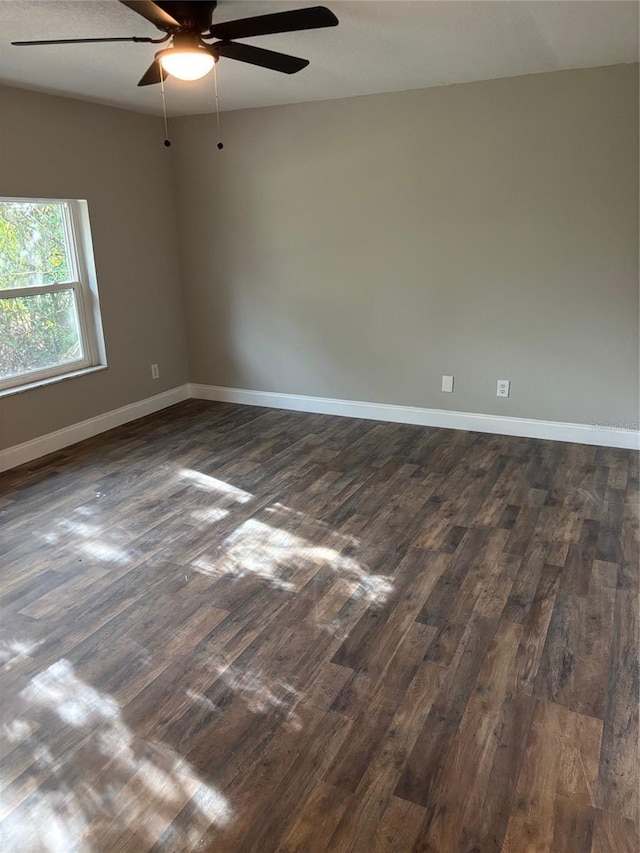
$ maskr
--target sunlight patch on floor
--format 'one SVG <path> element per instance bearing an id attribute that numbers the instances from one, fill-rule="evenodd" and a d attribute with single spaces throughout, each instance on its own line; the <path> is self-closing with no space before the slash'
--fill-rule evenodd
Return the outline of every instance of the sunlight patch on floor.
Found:
<path id="1" fill-rule="evenodd" d="M 229 516 L 231 510 L 215 507 L 210 509 L 198 509 L 191 512 L 192 519 L 198 522 L 205 522 L 210 524 L 214 524 L 224 519 Z"/>
<path id="2" fill-rule="evenodd" d="M 285 590 L 297 590 L 322 566 L 330 567 L 338 575 L 353 582 L 353 595 L 373 603 L 385 603 L 393 588 L 390 577 L 372 574 L 355 559 L 330 547 L 313 545 L 303 538 L 251 518 L 244 522 L 225 539 L 221 547 L 221 555 L 216 559 L 201 557 L 194 561 L 193 566 L 197 571 L 214 576 L 231 576 L 239 579 L 250 575 L 267 579 L 274 587 Z"/>
<path id="3" fill-rule="evenodd" d="M 11 743 L 16 743 L 22 741 L 32 733 L 38 726 L 32 722 L 21 719 L 15 719 L 10 722 L 3 724 L 2 731 L 4 738 Z"/>
<path id="4" fill-rule="evenodd" d="M 205 489 L 216 493 L 221 496 L 228 497 L 234 501 L 241 504 L 250 501 L 253 495 L 230 484 L 210 476 L 201 473 L 192 469 L 181 469 L 179 473 L 181 477 L 188 480 L 199 488 Z"/>
<path id="5" fill-rule="evenodd" d="M 53 664 L 43 672 L 35 676 L 20 695 L 31 705 L 42 705 L 46 707 L 53 708 L 62 721 L 76 727 L 85 727 L 96 721 L 116 720 L 119 716 L 119 705 L 108 696 L 104 696 L 89 685 L 81 684 L 75 677 L 72 666 L 67 660 L 63 659 Z"/>
<path id="6" fill-rule="evenodd" d="M 130 559 L 130 553 L 108 539 L 118 538 L 111 532 L 106 536 L 103 527 L 83 521 L 65 519 L 59 522 L 57 526 L 63 530 L 64 534 L 50 531 L 39 534 L 47 544 L 57 544 L 65 534 L 70 535 L 74 548 L 82 550 L 85 554 L 103 561 L 124 564 Z"/>
<path id="7" fill-rule="evenodd" d="M 32 654 L 41 642 L 22 641 L 15 639 L 10 640 L 4 640 L 0 641 L 0 664 L 4 664 L 16 657 L 21 656 L 28 656 Z"/>
<path id="8" fill-rule="evenodd" d="M 0 806 L 0 849 L 53 853 L 86 852 L 102 849 L 116 849 L 123 839 L 134 840 L 140 849 L 147 849 L 157 841 L 183 807 L 189 802 L 192 813 L 188 824 L 172 826 L 172 843 L 179 849 L 194 849 L 205 831 L 212 826 L 222 827 L 231 821 L 233 814 L 227 799 L 204 781 L 179 754 L 161 744 L 148 743 L 135 737 L 124 721 L 118 703 L 79 678 L 69 660 L 61 659 L 31 679 L 19 696 L 24 706 L 19 715 L 4 726 L 4 737 L 12 742 L 20 738 L 21 749 L 28 747 L 39 787 L 25 790 L 20 776 L 4 789 Z M 56 740 L 48 743 L 45 732 L 52 714 L 66 726 L 57 738 L 69 738 L 65 749 L 61 751 Z M 78 734 L 75 739 L 64 734 L 64 730 Z M 40 720 L 46 723 L 40 730 Z"/>
<path id="9" fill-rule="evenodd" d="M 232 664 L 226 666 L 222 665 L 215 667 L 218 673 L 218 678 L 238 696 L 252 713 L 261 714 L 266 714 L 274 711 L 298 729 L 299 724 L 293 709 L 301 698 L 301 694 L 284 680 L 270 678 L 271 686 L 267 685 L 262 675 L 254 670 L 242 668 Z"/>

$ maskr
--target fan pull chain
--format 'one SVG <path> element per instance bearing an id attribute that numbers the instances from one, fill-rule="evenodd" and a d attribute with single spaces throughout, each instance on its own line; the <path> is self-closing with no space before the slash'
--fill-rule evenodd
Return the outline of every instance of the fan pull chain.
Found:
<path id="1" fill-rule="evenodd" d="M 165 133 L 164 146 L 169 147 L 171 146 L 171 142 L 168 137 L 168 126 L 166 106 L 166 102 L 164 82 L 164 76 L 162 68 L 160 68 L 160 73 L 161 95 L 163 112 L 164 128 Z"/>
<path id="2" fill-rule="evenodd" d="M 215 99 L 216 109 L 217 131 L 218 140 L 217 145 L 218 150 L 222 150 L 224 146 L 221 140 L 220 121 L 219 103 L 218 90 L 217 77 L 216 64 L 214 61 L 213 72 L 214 81 Z"/>

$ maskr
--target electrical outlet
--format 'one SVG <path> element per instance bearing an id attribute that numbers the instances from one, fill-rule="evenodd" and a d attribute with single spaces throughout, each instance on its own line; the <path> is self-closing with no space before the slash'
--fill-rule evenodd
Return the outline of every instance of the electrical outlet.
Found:
<path id="1" fill-rule="evenodd" d="M 454 382 L 454 376 L 442 375 L 442 384 L 441 388 L 442 392 L 446 392 L 451 393 L 453 392 Z"/>
<path id="2" fill-rule="evenodd" d="M 508 398 L 510 395 L 510 380 L 497 380 L 497 389 L 496 396 L 501 397 Z"/>
<path id="3" fill-rule="evenodd" d="M 153 380 L 156 380 L 160 378 L 160 375 L 159 368 L 158 364 L 152 364 L 151 367 L 151 375 Z"/>

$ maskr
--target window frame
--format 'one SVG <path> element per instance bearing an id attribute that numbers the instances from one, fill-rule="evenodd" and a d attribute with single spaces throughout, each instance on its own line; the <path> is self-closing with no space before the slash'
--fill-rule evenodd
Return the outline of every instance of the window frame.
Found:
<path id="1" fill-rule="evenodd" d="M 72 290 L 73 292 L 83 357 L 57 365 L 12 375 L 0 380 L 0 394 L 15 392 L 49 380 L 60 379 L 80 373 L 91 368 L 106 367 L 106 359 L 87 202 L 78 199 L 7 197 L 0 197 L 0 205 L 6 202 L 32 204 L 63 204 L 63 221 L 72 277 L 70 281 L 0 290 L 0 299 L 19 298 Z"/>

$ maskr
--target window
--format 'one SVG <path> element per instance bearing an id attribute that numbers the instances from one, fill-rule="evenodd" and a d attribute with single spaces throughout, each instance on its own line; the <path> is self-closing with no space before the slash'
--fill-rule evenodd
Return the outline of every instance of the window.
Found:
<path id="1" fill-rule="evenodd" d="M 0 391 L 68 374 L 104 363 L 102 335 L 86 202 L 73 200 L 0 199 Z"/>

